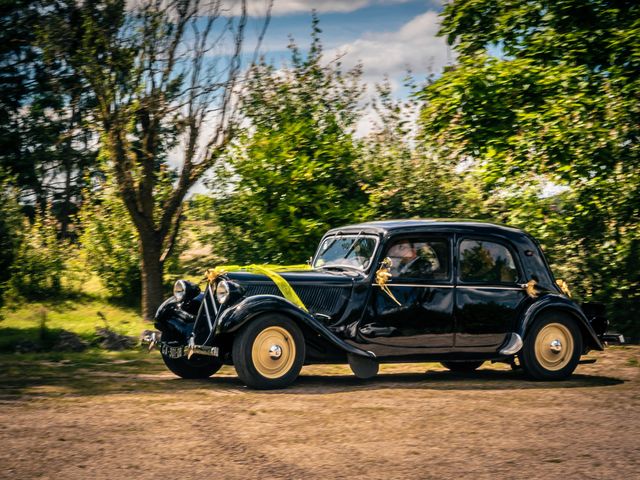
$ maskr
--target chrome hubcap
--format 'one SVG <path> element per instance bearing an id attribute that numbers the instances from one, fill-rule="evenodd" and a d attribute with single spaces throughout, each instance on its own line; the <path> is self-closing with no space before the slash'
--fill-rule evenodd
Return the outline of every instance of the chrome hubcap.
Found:
<path id="1" fill-rule="evenodd" d="M 550 344 L 550 351 L 556 354 L 560 353 L 562 350 L 562 344 L 560 340 L 558 339 L 554 339 Z"/>
<path id="2" fill-rule="evenodd" d="M 572 335 L 568 328 L 564 325 L 559 323 L 549 323 L 540 330 L 535 340 L 535 356 L 541 367 L 549 371 L 557 371 L 562 369 L 570 362 L 574 352 L 574 340 Z"/>
<path id="3" fill-rule="evenodd" d="M 255 337 L 251 352 L 253 364 L 257 372 L 262 376 L 266 378 L 273 379 L 279 378 L 290 372 L 295 362 L 296 354 L 296 346 L 292 334 L 285 328 L 278 326 L 268 326 Z"/>
<path id="4" fill-rule="evenodd" d="M 269 349 L 269 354 L 270 358 L 274 359 L 279 359 L 282 355 L 282 347 L 276 344 L 277 345 L 272 345 Z"/>

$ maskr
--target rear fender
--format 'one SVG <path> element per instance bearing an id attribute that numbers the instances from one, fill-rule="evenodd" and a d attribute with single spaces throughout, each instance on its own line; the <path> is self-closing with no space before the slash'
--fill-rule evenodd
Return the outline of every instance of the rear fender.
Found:
<path id="1" fill-rule="evenodd" d="M 325 326 L 311 315 L 287 300 L 281 297 L 273 295 L 256 295 L 247 298 L 236 305 L 222 312 L 217 325 L 216 334 L 232 334 L 257 317 L 269 313 L 276 313 L 285 315 L 294 321 L 304 330 L 310 330 L 318 335 L 330 345 L 346 353 L 366 358 L 375 358 L 374 354 L 351 345 L 338 337 Z"/>
<path id="2" fill-rule="evenodd" d="M 604 350 L 604 347 L 602 343 L 580 307 L 571 300 L 558 294 L 547 294 L 542 297 L 530 305 L 524 312 L 521 318 L 518 333 L 524 340 L 528 331 L 535 320 L 541 313 L 553 310 L 560 311 L 568 314 L 574 318 L 581 330 L 585 344 L 589 349 Z"/>

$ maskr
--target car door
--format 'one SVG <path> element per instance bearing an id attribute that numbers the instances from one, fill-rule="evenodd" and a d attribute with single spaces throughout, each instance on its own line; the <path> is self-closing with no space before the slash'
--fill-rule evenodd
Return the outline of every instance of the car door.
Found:
<path id="1" fill-rule="evenodd" d="M 453 346 L 453 315 L 454 292 L 452 266 L 452 253 L 453 239 L 452 235 L 438 235 L 420 235 L 402 236 L 389 240 L 381 258 L 390 257 L 393 263 L 391 270 L 392 275 L 387 285 L 392 297 L 374 280 L 367 312 L 359 323 L 358 336 L 364 347 L 380 356 L 408 355 L 448 350 Z M 406 245 L 410 245 L 409 249 L 413 249 L 414 257 L 410 259 L 397 256 L 407 250 Z"/>
<path id="2" fill-rule="evenodd" d="M 514 331 L 517 317 L 527 297 L 526 291 L 519 284 L 526 281 L 522 279 L 522 269 L 513 247 L 504 241 L 489 237 L 461 236 L 457 237 L 457 261 L 455 305 L 455 350 L 484 352 L 496 350 L 505 340 L 508 334 Z"/>

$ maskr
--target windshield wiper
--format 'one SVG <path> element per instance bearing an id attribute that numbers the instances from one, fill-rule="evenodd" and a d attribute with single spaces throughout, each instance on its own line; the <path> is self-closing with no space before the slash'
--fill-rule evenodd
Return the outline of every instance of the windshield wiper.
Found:
<path id="1" fill-rule="evenodd" d="M 333 265 L 323 265 L 316 268 L 323 269 L 337 269 L 335 270 L 349 269 L 354 270 L 358 272 L 362 272 L 363 271 L 359 268 L 354 266 L 348 265 L 337 264 Z"/>
<path id="2" fill-rule="evenodd" d="M 356 245 L 363 232 L 361 230 L 357 235 L 352 244 L 349 248 L 346 253 L 346 254 L 341 258 L 346 259 L 351 252 L 352 252 Z"/>

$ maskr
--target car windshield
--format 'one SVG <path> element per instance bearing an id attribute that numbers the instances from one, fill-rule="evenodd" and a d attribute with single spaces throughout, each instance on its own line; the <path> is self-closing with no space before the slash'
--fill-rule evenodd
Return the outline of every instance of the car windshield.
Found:
<path id="1" fill-rule="evenodd" d="M 377 243 L 377 237 L 359 233 L 351 235 L 338 235 L 326 237 L 321 244 L 313 264 L 313 268 L 343 267 L 352 268 L 364 271 L 369 267 L 373 257 Z"/>

